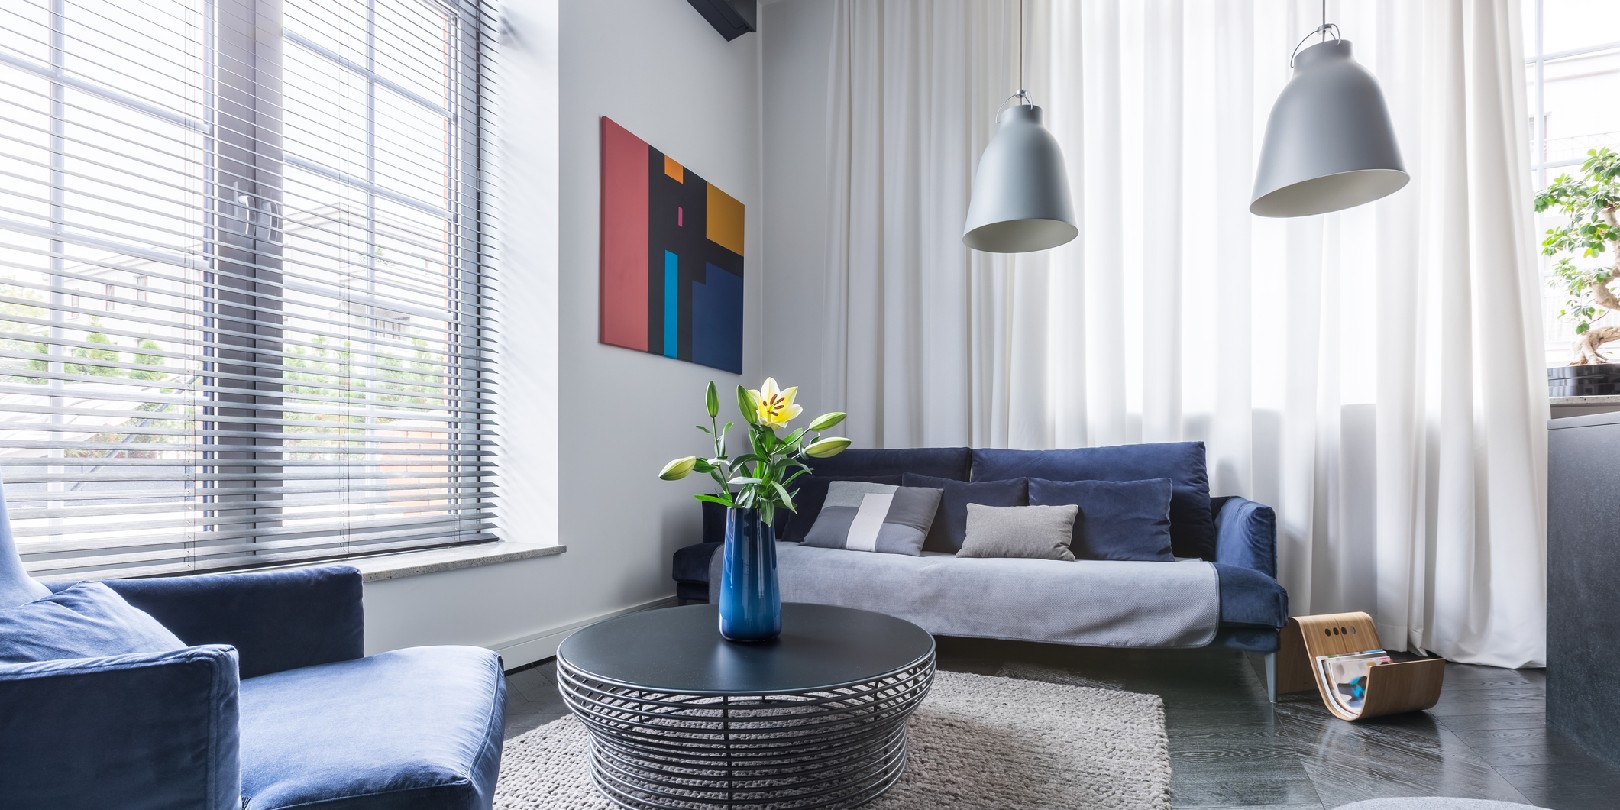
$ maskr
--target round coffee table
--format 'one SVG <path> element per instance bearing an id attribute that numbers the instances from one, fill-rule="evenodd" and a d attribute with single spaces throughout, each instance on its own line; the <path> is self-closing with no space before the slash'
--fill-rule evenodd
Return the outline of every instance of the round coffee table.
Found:
<path id="1" fill-rule="evenodd" d="M 650 810 L 721 807 L 842 808 L 865 804 L 892 786 L 904 770 L 907 754 L 905 720 L 927 694 L 934 675 L 935 647 L 931 635 L 911 623 L 881 614 L 831 606 L 784 603 L 781 638 L 761 645 L 726 642 L 718 633 L 716 607 L 699 605 L 635 613 L 584 628 L 564 641 L 557 654 L 558 685 L 565 702 L 590 732 L 592 777 L 604 794 L 620 806 Z"/>

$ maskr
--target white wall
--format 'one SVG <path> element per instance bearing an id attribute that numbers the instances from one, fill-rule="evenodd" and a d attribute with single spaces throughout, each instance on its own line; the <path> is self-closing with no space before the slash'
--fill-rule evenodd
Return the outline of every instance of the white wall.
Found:
<path id="1" fill-rule="evenodd" d="M 655 476 L 665 460 L 701 451 L 702 390 L 710 379 L 729 390 L 740 378 L 708 368 L 598 344 L 599 118 L 605 114 L 747 205 L 744 368 L 751 381 L 761 366 L 760 355 L 761 237 L 759 35 L 747 35 L 728 44 L 683 0 L 511 0 L 510 20 L 516 40 L 507 60 L 503 113 L 507 147 L 502 172 L 507 257 L 503 271 L 501 492 L 504 532 L 515 541 L 561 541 L 569 550 L 559 556 L 372 583 L 366 589 L 368 650 L 437 643 L 475 644 L 502 649 L 511 667 L 550 653 L 557 639 L 512 645 L 573 624 L 672 596 L 670 553 L 699 537 L 698 482 L 661 483 Z"/>
<path id="2" fill-rule="evenodd" d="M 763 232 L 768 296 L 764 301 L 763 370 L 784 384 L 801 386 L 801 402 L 809 414 L 841 409 L 841 404 L 823 400 L 823 362 L 826 339 L 824 291 L 828 205 L 827 68 L 833 28 L 833 4 L 824 0 L 777 0 L 761 7 L 759 24 L 762 54 L 762 108 L 764 203 Z"/>

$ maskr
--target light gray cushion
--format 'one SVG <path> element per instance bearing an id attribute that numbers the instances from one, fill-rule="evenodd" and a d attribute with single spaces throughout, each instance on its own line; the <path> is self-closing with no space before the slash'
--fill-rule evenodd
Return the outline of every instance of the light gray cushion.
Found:
<path id="1" fill-rule="evenodd" d="M 833 481 L 829 485 L 825 501 L 804 541 L 804 545 L 919 556 L 943 494 L 939 489 L 909 487 L 850 481 Z"/>
<path id="2" fill-rule="evenodd" d="M 962 549 L 956 555 L 960 557 L 1049 559 L 1067 561 L 1076 560 L 1069 548 L 1079 507 L 1074 505 L 998 507 L 969 503 L 967 507 L 966 533 Z"/>

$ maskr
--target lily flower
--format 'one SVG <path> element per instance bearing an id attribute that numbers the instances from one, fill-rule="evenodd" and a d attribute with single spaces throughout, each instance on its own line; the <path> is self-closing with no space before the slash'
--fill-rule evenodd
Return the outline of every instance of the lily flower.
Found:
<path id="1" fill-rule="evenodd" d="M 783 427 L 802 412 L 802 406 L 793 403 L 797 390 L 796 386 L 781 390 L 774 378 L 767 378 L 759 391 L 752 392 L 757 402 L 757 423 L 773 429 Z"/>

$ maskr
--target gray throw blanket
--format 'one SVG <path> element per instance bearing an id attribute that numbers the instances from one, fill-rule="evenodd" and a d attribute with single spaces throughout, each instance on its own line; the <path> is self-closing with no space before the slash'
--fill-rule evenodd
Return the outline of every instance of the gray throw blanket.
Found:
<path id="1" fill-rule="evenodd" d="M 827 604 L 880 612 L 907 620 L 936 635 L 1008 639 L 1103 647 L 1196 647 L 1212 641 L 1219 621 L 1219 590 L 1216 570 L 1207 562 L 1118 562 L 959 558 L 942 554 L 912 556 L 812 547 L 780 542 L 776 544 L 782 601 Z M 716 553 L 711 561 L 710 600 L 716 603 L 724 553 Z"/>

